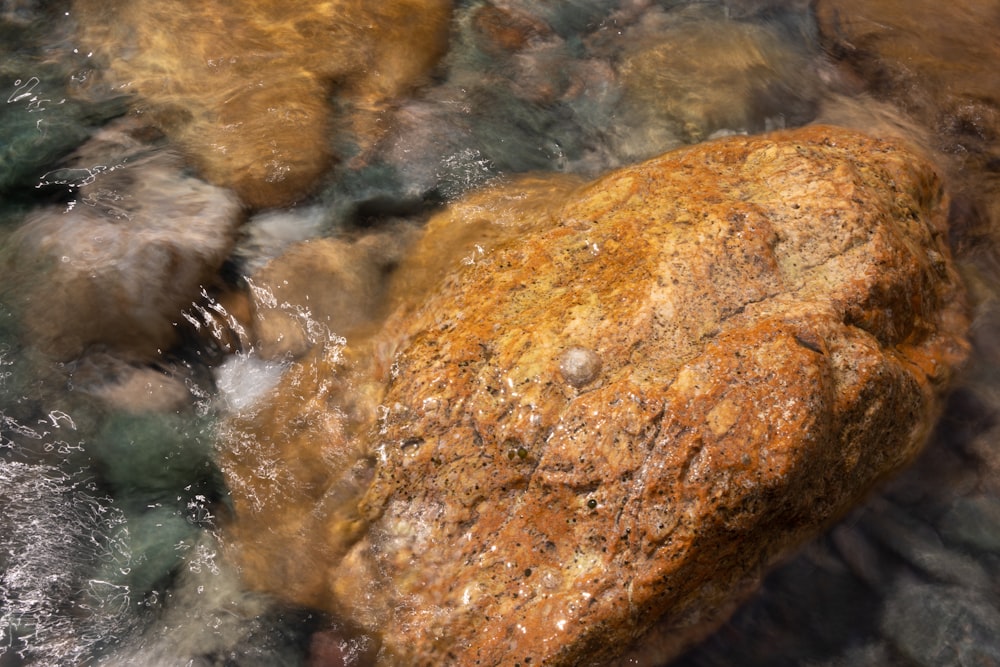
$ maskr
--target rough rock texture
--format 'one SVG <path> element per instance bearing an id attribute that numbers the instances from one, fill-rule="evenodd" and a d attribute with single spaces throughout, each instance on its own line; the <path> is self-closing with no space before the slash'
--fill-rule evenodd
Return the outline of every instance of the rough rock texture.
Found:
<path id="1" fill-rule="evenodd" d="M 1000 664 L 1000 559 L 996 558 L 1000 528 L 1000 407 L 998 403 L 1000 310 L 996 231 L 1000 228 L 1000 151 L 1000 74 L 995 65 L 1000 55 L 1000 12 L 996 3 L 958 2 L 947 5 L 928 2 L 820 0 L 815 5 L 823 42 L 843 76 L 838 83 L 856 109 L 870 108 L 877 97 L 876 123 L 861 121 L 868 133 L 919 135 L 943 171 L 952 199 L 949 236 L 973 306 L 970 359 L 923 456 L 871 500 L 766 580 L 762 591 L 712 638 L 677 663 L 677 667 L 772 667 L 777 663 L 818 667 L 877 667 L 923 665 Z M 825 111 L 821 116 L 834 124 L 857 121 L 850 111 L 838 117 Z"/>
<path id="2" fill-rule="evenodd" d="M 944 241 L 947 200 L 929 163 L 899 144 L 874 140 L 850 131 L 821 126 L 761 137 L 735 137 L 673 152 L 574 189 L 559 181 L 548 194 L 533 180 L 518 200 L 516 181 L 495 191 L 499 219 L 483 245 L 454 229 L 466 223 L 489 229 L 490 191 L 479 194 L 468 218 L 447 213 L 432 221 L 415 255 L 456 267 L 428 295 L 403 297 L 381 334 L 343 350 L 328 347 L 292 369 L 272 395 L 233 425 L 221 454 L 238 517 L 233 530 L 249 582 L 303 603 L 328 607 L 381 637 L 380 664 L 605 665 L 656 626 L 630 657 L 642 665 L 662 662 L 717 623 L 769 563 L 851 507 L 872 485 L 915 455 L 938 411 L 938 398 L 966 353 L 964 300 Z M 398 275 L 404 296 L 433 273 L 402 266 Z"/>
<path id="3" fill-rule="evenodd" d="M 140 97 L 136 108 L 153 116 L 164 130 L 179 143 L 207 181 L 234 189 L 252 207 L 285 206 L 308 194 L 333 160 L 331 136 L 335 123 L 329 98 L 335 89 L 357 142 L 368 143 L 381 131 L 387 100 L 422 81 L 446 47 L 451 0 L 401 0 L 393 2 L 361 3 L 348 0 L 309 2 L 212 0 L 195 4 L 179 1 L 104 2 L 78 0 L 74 3 L 84 43 L 107 60 L 112 76 Z"/>
<path id="4" fill-rule="evenodd" d="M 24 330 L 37 348 L 56 359 L 68 361 L 96 346 L 128 360 L 151 361 L 177 341 L 181 311 L 199 299 L 199 287 L 211 281 L 233 246 L 242 211 L 233 194 L 185 174 L 178 155 L 143 142 L 145 128 L 129 120 L 106 127 L 73 155 L 65 167 L 46 173 L 42 184 L 65 185 L 77 197 L 65 206 L 38 209 L 0 246 L 5 282 L 0 291 L 22 313 Z"/>

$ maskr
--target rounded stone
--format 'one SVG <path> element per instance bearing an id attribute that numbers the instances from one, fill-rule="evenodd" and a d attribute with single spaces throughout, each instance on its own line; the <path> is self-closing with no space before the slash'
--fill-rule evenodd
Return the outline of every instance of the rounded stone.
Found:
<path id="1" fill-rule="evenodd" d="M 571 385 L 578 388 L 588 384 L 598 377 L 601 369 L 601 359 L 594 351 L 584 347 L 575 346 L 566 350 L 560 357 L 559 368 L 562 377 Z"/>

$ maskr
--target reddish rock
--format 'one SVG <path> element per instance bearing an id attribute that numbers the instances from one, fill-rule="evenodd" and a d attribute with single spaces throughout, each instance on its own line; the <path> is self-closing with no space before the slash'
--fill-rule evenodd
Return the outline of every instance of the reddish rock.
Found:
<path id="1" fill-rule="evenodd" d="M 454 228 L 468 218 L 447 213 L 432 222 L 413 256 L 438 258 L 451 269 L 429 292 L 409 284 L 435 284 L 430 260 L 400 267 L 400 302 L 380 333 L 345 350 L 326 348 L 295 368 L 256 410 L 235 421 L 221 451 L 237 514 L 234 535 L 249 583 L 294 600 L 331 609 L 380 636 L 379 665 L 604 665 L 624 654 L 639 664 L 660 664 L 716 624 L 768 565 L 849 509 L 878 481 L 910 460 L 923 442 L 954 369 L 966 357 L 964 300 L 945 241 L 947 200 L 930 163 L 901 144 L 875 140 L 847 130 L 818 126 L 760 137 L 734 137 L 673 152 L 574 189 L 560 182 L 547 195 L 537 180 L 526 183 L 524 198 L 512 197 L 519 183 L 477 194 L 478 225 L 489 239 L 480 246 Z"/>

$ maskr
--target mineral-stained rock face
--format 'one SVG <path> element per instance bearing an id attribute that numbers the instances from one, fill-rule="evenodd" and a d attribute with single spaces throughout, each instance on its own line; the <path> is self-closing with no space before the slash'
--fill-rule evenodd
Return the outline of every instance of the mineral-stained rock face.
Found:
<path id="1" fill-rule="evenodd" d="M 945 240 L 946 200 L 932 167 L 908 148 L 835 128 L 818 126 L 760 137 L 735 137 L 679 150 L 573 189 L 560 182 L 548 194 L 532 180 L 519 201 L 516 181 L 495 191 L 498 222 L 478 248 L 454 226 L 487 224 L 491 192 L 479 193 L 465 217 L 447 213 L 431 221 L 414 258 L 441 252 L 455 268 L 424 298 L 403 299 L 379 335 L 342 353 L 296 366 L 260 409 L 236 422 L 221 455 L 239 517 L 234 529 L 249 581 L 299 601 L 328 607 L 381 636 L 381 665 L 606 665 L 642 637 L 631 657 L 645 665 L 664 660 L 712 626 L 769 563 L 848 508 L 878 480 L 912 458 L 936 415 L 938 398 L 966 351 L 964 302 Z M 408 288 L 410 266 L 402 265 L 398 282 Z"/>

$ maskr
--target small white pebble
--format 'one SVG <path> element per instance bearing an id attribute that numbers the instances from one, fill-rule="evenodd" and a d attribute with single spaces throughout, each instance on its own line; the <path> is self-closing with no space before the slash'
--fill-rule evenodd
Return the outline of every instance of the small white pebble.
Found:
<path id="1" fill-rule="evenodd" d="M 601 361 L 597 354 L 590 349 L 575 346 L 566 350 L 560 358 L 559 369 L 564 379 L 574 387 L 581 387 L 593 381 L 599 373 L 601 368 Z"/>

